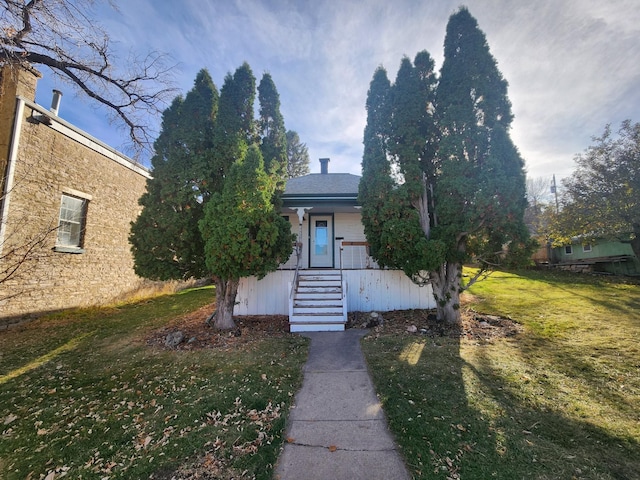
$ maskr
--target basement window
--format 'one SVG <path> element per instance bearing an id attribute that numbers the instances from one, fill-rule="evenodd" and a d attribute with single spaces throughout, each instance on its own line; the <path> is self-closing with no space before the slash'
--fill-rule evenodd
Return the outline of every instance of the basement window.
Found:
<path id="1" fill-rule="evenodd" d="M 86 215 L 89 198 L 83 198 L 77 195 L 71 195 L 64 192 L 61 197 L 61 202 L 57 232 L 56 244 L 54 250 L 58 252 L 69 253 L 84 253 L 83 245 L 86 222 Z"/>

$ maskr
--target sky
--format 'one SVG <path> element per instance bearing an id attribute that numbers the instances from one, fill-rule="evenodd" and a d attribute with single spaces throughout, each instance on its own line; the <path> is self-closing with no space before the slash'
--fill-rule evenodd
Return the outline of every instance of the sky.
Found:
<path id="1" fill-rule="evenodd" d="M 181 94 L 191 90 L 197 72 L 206 67 L 219 90 L 226 75 L 247 61 L 258 81 L 265 72 L 270 73 L 278 90 L 286 128 L 297 131 L 309 150 L 312 172 L 320 172 L 319 158 L 330 157 L 329 172 L 360 174 L 366 118 L 365 101 L 370 82 L 377 67 L 383 66 L 393 82 L 403 56 L 413 59 L 418 51 L 427 50 L 440 70 L 447 20 L 464 3 L 486 36 L 491 52 L 509 86 L 508 92 L 515 117 L 510 135 L 525 160 L 528 177 L 565 178 L 575 169 L 574 156 L 584 151 L 609 123 L 615 131 L 624 119 L 640 122 L 640 1 L 631 0 L 388 0 L 136 0 L 117 3 L 118 11 L 100 7 L 96 18 L 115 43 L 116 52 L 144 54 L 152 50 L 168 54 L 176 63 L 174 78 Z M 64 93 L 59 116 L 117 149 L 127 142 L 127 132 L 107 123 L 104 112 L 57 81 L 45 70 L 38 86 L 36 102 L 48 107 L 51 101 L 51 88 L 60 88 Z M 157 128 L 160 118 L 148 119 Z"/>

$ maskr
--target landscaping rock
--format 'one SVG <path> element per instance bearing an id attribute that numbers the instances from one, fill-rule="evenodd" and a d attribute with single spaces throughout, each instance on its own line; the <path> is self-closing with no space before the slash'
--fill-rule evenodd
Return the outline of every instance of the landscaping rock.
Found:
<path id="1" fill-rule="evenodd" d="M 365 328 L 373 328 L 377 326 L 380 326 L 384 324 L 384 320 L 381 314 L 377 312 L 371 312 L 368 320 L 366 323 Z"/>
<path id="2" fill-rule="evenodd" d="M 184 339 L 184 335 L 182 331 L 176 331 L 168 334 L 165 339 L 165 345 L 169 348 L 174 348 L 178 346 L 183 340 Z"/>

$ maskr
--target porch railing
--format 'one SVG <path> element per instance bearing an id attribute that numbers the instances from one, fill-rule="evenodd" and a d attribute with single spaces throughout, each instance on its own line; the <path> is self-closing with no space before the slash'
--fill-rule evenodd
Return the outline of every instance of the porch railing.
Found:
<path id="1" fill-rule="evenodd" d="M 369 244 L 365 241 L 351 241 L 337 240 L 336 245 L 337 263 L 336 268 L 344 270 L 379 269 L 377 262 L 369 255 Z M 278 267 L 279 270 L 298 270 L 302 268 L 302 243 L 294 243 L 294 250 L 289 259 Z"/>
<path id="2" fill-rule="evenodd" d="M 369 244 L 365 241 L 341 241 L 339 250 L 340 252 L 340 269 L 378 269 L 379 267 L 373 258 L 369 254 Z"/>
<path id="3" fill-rule="evenodd" d="M 295 271 L 292 283 L 290 284 L 289 307 L 289 314 L 290 318 L 293 314 L 294 297 L 298 281 L 299 271 L 301 262 L 302 254 L 302 243 L 298 242 L 294 242 L 294 251 L 296 255 L 296 264 Z"/>

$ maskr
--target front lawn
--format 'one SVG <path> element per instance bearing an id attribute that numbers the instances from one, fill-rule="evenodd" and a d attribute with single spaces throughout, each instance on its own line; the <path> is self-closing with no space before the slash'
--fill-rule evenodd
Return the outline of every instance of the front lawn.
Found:
<path id="1" fill-rule="evenodd" d="M 148 341 L 153 332 L 178 318 L 213 302 L 213 289 L 203 288 L 123 306 L 67 312 L 47 317 L 0 335 L 0 479 L 70 478 L 81 479 L 128 478 L 188 478 L 204 471 L 219 478 L 270 478 L 282 441 L 284 417 L 302 380 L 301 368 L 306 358 L 306 340 L 296 336 L 273 336 L 228 348 L 170 350 Z"/>
<path id="2" fill-rule="evenodd" d="M 640 285 L 614 279 L 561 273 L 528 271 L 516 273 L 497 273 L 472 288 L 464 308 L 511 318 L 524 326 L 523 332 L 514 336 L 484 340 L 471 337 L 455 338 L 434 336 L 383 327 L 363 340 L 363 348 L 392 429 L 415 479 L 640 479 Z"/>

